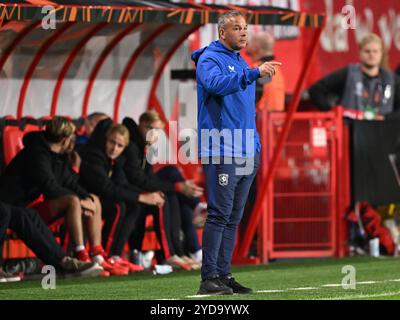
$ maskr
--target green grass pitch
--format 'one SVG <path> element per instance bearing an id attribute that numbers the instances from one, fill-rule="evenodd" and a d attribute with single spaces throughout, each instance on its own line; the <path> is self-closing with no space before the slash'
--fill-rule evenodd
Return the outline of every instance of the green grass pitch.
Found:
<path id="1" fill-rule="evenodd" d="M 58 279 L 54 290 L 46 290 L 42 289 L 40 280 L 23 281 L 18 283 L 12 283 L 0 284 L 0 300 L 13 299 L 42 299 L 46 300 L 57 299 L 67 300 L 72 299 L 194 299 L 201 300 L 216 299 L 233 300 L 237 299 L 266 300 L 297 299 L 400 299 L 400 258 L 383 257 L 381 258 L 360 257 L 356 258 L 297 260 L 273 263 L 261 266 L 234 266 L 233 271 L 234 275 L 239 282 L 254 289 L 254 294 L 244 296 L 202 297 L 195 296 L 199 286 L 199 271 L 177 271 L 168 275 L 154 275 L 149 272 L 122 277 L 73 279 Z M 347 275 L 342 273 L 342 268 L 348 264 L 355 268 L 356 289 L 344 289 L 341 284 L 343 278 Z"/>

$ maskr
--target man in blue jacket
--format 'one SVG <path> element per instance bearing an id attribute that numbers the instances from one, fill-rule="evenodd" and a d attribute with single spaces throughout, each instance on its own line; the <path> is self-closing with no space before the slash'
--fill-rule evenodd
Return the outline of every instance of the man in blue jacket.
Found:
<path id="1" fill-rule="evenodd" d="M 213 294 L 252 293 L 252 290 L 241 285 L 232 277 L 230 271 L 237 227 L 240 221 L 247 198 L 249 189 L 256 173 L 259 163 L 260 142 L 256 127 L 255 98 L 255 80 L 265 76 L 272 77 L 275 73 L 274 65 L 281 65 L 277 62 L 265 62 L 257 68 L 250 69 L 238 52 L 247 45 L 247 23 L 242 13 L 238 11 L 230 11 L 221 15 L 218 22 L 219 41 L 214 41 L 208 46 L 192 53 L 192 59 L 196 64 L 198 106 L 199 156 L 202 162 L 207 187 L 208 215 L 203 232 L 203 261 L 201 273 L 202 280 L 198 294 Z"/>

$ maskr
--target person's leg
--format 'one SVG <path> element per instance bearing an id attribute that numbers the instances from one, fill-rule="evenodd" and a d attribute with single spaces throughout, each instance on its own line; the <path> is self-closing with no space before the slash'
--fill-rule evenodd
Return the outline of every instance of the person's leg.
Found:
<path id="1" fill-rule="evenodd" d="M 84 216 L 84 222 L 87 232 L 88 239 L 90 244 L 91 248 L 102 245 L 101 244 L 101 240 L 102 216 L 102 209 L 100 201 L 98 197 L 94 195 L 91 196 L 93 197 L 95 204 L 95 208 L 96 208 L 94 213 L 93 216 L 87 217 L 89 216 Z"/>
<path id="2" fill-rule="evenodd" d="M 66 255 L 56 241 L 52 233 L 35 210 L 19 207 L 10 206 L 11 214 L 9 228 L 15 231 L 19 238 L 24 241 L 31 250 L 45 263 L 49 265 L 52 265 L 57 268 L 59 267 L 61 262 Z"/>
<path id="3" fill-rule="evenodd" d="M 188 249 L 190 253 L 194 253 L 200 250 L 200 246 L 198 237 L 197 230 L 193 223 L 193 214 L 194 210 L 189 206 L 186 203 L 180 202 L 180 209 L 182 226 L 182 230 L 184 234 L 185 238 L 185 242 L 187 245 Z"/>
<path id="4" fill-rule="evenodd" d="M 173 224 L 173 228 L 180 226 L 184 232 L 185 238 L 188 242 L 190 252 L 197 252 L 200 248 L 198 238 L 197 231 L 192 222 L 193 216 L 193 212 L 190 208 L 194 209 L 199 202 L 199 198 L 188 197 L 180 193 L 173 193 L 167 196 L 177 197 L 179 203 L 175 205 L 175 199 L 172 200 L 171 207 L 179 206 L 180 217 L 175 217 L 173 214 L 176 210 L 173 208 L 172 211 L 171 219 L 175 221 Z M 181 182 L 185 180 L 177 167 L 173 166 L 166 166 L 159 170 L 156 174 L 161 180 L 163 180 L 174 183 Z M 177 254 L 181 256 L 183 253 L 182 242 L 180 240 L 177 249 Z M 174 244 L 177 243 L 177 236 L 179 236 L 179 230 L 173 230 Z M 180 219 L 180 222 L 177 220 Z"/>
<path id="5" fill-rule="evenodd" d="M 6 234 L 7 229 L 9 225 L 11 215 L 10 208 L 4 204 L 0 202 L 0 282 L 6 282 L 5 275 L 3 275 L 3 273 L 2 266 L 4 262 L 3 257 L 1 253 L 3 252 L 3 246 Z"/>
<path id="6" fill-rule="evenodd" d="M 121 214 L 122 219 L 118 219 L 118 211 L 109 235 L 107 242 L 106 249 L 109 259 L 101 265 L 112 274 L 119 275 L 123 275 L 129 272 L 134 272 L 143 271 L 143 267 L 131 263 L 121 257 L 125 244 L 128 240 L 130 235 L 134 229 L 136 220 L 140 209 L 139 205 L 126 205 L 122 202 L 119 206 L 119 211 Z M 102 258 L 104 254 L 101 246 L 91 248 L 91 254 L 93 255 L 101 253 Z"/>
<path id="7" fill-rule="evenodd" d="M 6 235 L 7 229 L 8 229 L 11 215 L 10 208 L 6 205 L 1 202 L 0 203 L 0 269 L 1 271 L 1 267 L 4 263 L 2 252 L 3 252 L 3 246 Z M 0 282 L 2 282 L 1 279 L 1 274 L 0 277 Z"/>
<path id="8" fill-rule="evenodd" d="M 106 248 L 107 240 L 109 237 L 112 227 L 115 217 L 116 219 L 117 211 L 116 204 L 112 202 L 108 201 L 106 201 L 100 198 L 100 201 L 102 209 L 102 219 L 104 222 L 102 228 L 102 232 L 101 236 L 102 240 L 102 245 L 105 249 Z"/>
<path id="9" fill-rule="evenodd" d="M 200 203 L 200 198 L 188 197 L 181 193 L 176 193 L 179 202 L 181 218 L 181 226 L 184 236 L 184 250 L 196 263 L 201 264 L 202 262 L 202 253 L 198 235 L 196 226 L 193 222 L 194 217 L 195 209 Z"/>
<path id="10" fill-rule="evenodd" d="M 253 168 L 249 174 L 238 177 L 238 181 L 235 188 L 232 212 L 224 231 L 217 263 L 217 270 L 220 277 L 230 275 L 231 261 L 236 239 L 236 231 L 242 217 L 245 204 L 247 200 L 249 190 L 256 174 L 259 164 L 259 156 L 257 155 L 253 163 L 254 163 Z"/>
<path id="11" fill-rule="evenodd" d="M 10 227 L 18 236 L 45 264 L 54 266 L 57 270 L 61 271 L 64 275 L 85 276 L 97 276 L 103 269 L 95 263 L 89 262 L 82 262 L 67 256 L 55 240 L 52 233 L 35 210 L 19 207 L 4 205 L 0 203 L 0 242 L 3 238 L 2 235 L 3 228 Z M 14 281 L 12 275 L 6 274 L 7 281 Z"/>
<path id="12" fill-rule="evenodd" d="M 68 195 L 53 199 L 49 199 L 45 201 L 38 204 L 37 206 L 33 207 L 41 216 L 45 222 L 49 225 L 58 219 L 64 217 L 70 236 L 74 243 L 77 248 L 84 246 L 83 230 L 82 217 L 82 211 L 80 201 L 77 196 Z"/>
<path id="13" fill-rule="evenodd" d="M 90 256 L 92 260 L 103 266 L 106 259 L 105 256 L 106 254 L 103 246 L 102 245 L 102 206 L 99 198 L 95 195 L 91 194 L 95 204 L 95 210 L 93 215 L 88 216 L 84 214 L 83 217 L 83 222 L 89 242 L 90 246 Z"/>
<path id="14" fill-rule="evenodd" d="M 229 221 L 233 206 L 234 197 L 234 193 L 238 179 L 232 164 L 211 164 L 203 164 L 203 169 L 205 176 L 207 189 L 208 209 L 207 207 L 208 215 L 203 231 L 202 243 L 203 257 L 201 272 L 202 281 L 214 278 L 219 276 L 217 262 L 224 231 L 226 225 Z"/>
<path id="15" fill-rule="evenodd" d="M 180 236 L 181 226 L 181 211 L 178 200 L 175 194 L 168 194 L 166 198 L 168 202 L 169 206 L 169 212 L 168 210 L 169 218 L 169 229 L 166 229 L 166 231 L 169 235 L 170 241 L 174 249 L 175 253 L 179 256 L 183 256 L 184 254 L 182 243 Z"/>
<path id="16" fill-rule="evenodd" d="M 9 227 L 11 216 L 11 211 L 10 207 L 0 202 L 0 248 L 2 248 L 3 244 L 6 234 L 6 232 Z"/>
<path id="17" fill-rule="evenodd" d="M 122 224 L 126 214 L 126 207 L 125 203 L 113 203 L 115 202 L 101 200 L 102 210 L 102 215 L 105 221 L 102 231 L 102 246 L 95 246 L 91 248 L 90 253 L 94 261 L 97 261 L 104 269 L 112 275 L 126 275 L 130 272 L 128 268 L 120 265 L 115 260 L 110 258 L 113 252 L 116 241 L 120 232 Z"/>
<path id="18" fill-rule="evenodd" d="M 141 208 L 138 216 L 133 230 L 128 241 L 131 252 L 135 250 L 140 251 L 142 251 L 142 246 L 145 233 L 145 229 L 146 217 L 149 212 L 149 206 L 145 205 L 140 205 Z"/>
<path id="19" fill-rule="evenodd" d="M 171 211 L 169 202 L 167 198 L 161 211 L 158 207 L 153 206 L 149 206 L 149 211 L 153 214 L 154 228 L 156 232 L 157 238 L 162 248 L 163 253 L 166 260 L 171 256 L 173 256 L 176 254 L 172 240 L 170 234 L 171 227 L 170 224 L 171 224 L 170 211 Z M 162 219 L 160 219 L 160 215 L 162 215 Z"/>
<path id="20" fill-rule="evenodd" d="M 108 254 L 110 255 L 113 249 L 117 235 L 119 234 L 124 220 L 126 215 L 126 207 L 125 203 L 115 203 L 106 201 L 102 201 L 103 213 L 103 217 L 105 221 L 102 232 L 102 240 L 103 246 Z"/>
<path id="21" fill-rule="evenodd" d="M 190 197 L 186 196 L 183 194 L 178 192 L 177 194 L 179 202 L 180 203 L 184 204 L 188 206 L 193 209 L 195 209 L 200 202 L 200 198 L 196 197 Z"/>
<path id="22" fill-rule="evenodd" d="M 116 234 L 115 233 L 113 244 L 110 252 L 110 256 L 121 256 L 124 247 L 130 236 L 135 228 L 136 221 L 139 215 L 140 211 L 140 204 L 135 205 L 131 204 L 126 206 L 126 214 L 124 218 L 121 222 L 121 226 Z"/>

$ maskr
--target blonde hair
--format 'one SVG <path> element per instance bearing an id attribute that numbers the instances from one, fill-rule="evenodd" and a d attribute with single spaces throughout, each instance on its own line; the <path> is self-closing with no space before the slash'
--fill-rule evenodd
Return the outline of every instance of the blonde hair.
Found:
<path id="1" fill-rule="evenodd" d="M 368 44 L 372 42 L 375 42 L 380 44 L 382 49 L 382 59 L 379 67 L 389 70 L 388 52 L 381 37 L 374 33 L 370 33 L 362 38 L 358 45 L 360 51 Z"/>
<path id="2" fill-rule="evenodd" d="M 158 112 L 154 111 L 148 111 L 141 114 L 141 116 L 139 118 L 139 123 L 152 123 L 158 121 L 159 121 L 163 122 L 161 118 L 161 117 Z"/>
<path id="3" fill-rule="evenodd" d="M 73 122 L 65 117 L 59 116 L 54 116 L 46 126 L 45 133 L 45 137 L 48 142 L 53 143 L 57 143 L 61 142 L 63 138 L 67 138 L 72 136 L 75 132 L 76 128 Z"/>
<path id="4" fill-rule="evenodd" d="M 108 138 L 114 134 L 116 133 L 122 135 L 124 138 L 127 146 L 129 144 L 130 138 L 129 130 L 123 125 L 121 124 L 115 123 L 110 126 L 106 133 L 106 137 Z"/>

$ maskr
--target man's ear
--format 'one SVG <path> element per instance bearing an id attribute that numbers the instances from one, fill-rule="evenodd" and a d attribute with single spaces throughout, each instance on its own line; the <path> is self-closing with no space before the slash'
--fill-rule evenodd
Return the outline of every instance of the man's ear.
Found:
<path id="1" fill-rule="evenodd" d="M 225 31 L 222 27 L 219 32 L 219 38 L 223 40 L 225 40 Z"/>

